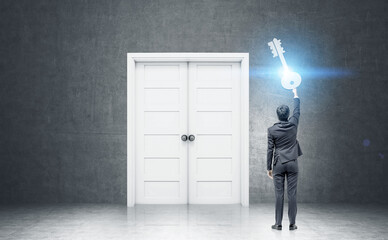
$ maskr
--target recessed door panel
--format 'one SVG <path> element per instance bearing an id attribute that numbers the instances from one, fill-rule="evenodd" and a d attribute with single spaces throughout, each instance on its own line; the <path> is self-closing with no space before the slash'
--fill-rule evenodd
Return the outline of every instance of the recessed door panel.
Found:
<path id="1" fill-rule="evenodd" d="M 230 111 L 224 111 L 226 112 L 220 111 L 197 111 L 197 117 L 198 125 L 197 134 L 204 133 L 224 133 L 228 131 L 229 129 L 229 133 L 232 133 L 232 112 Z"/>
<path id="2" fill-rule="evenodd" d="M 147 198 L 156 198 L 161 199 L 159 198 L 164 198 L 163 200 L 174 198 L 179 198 L 180 196 L 180 184 L 182 184 L 178 181 L 170 181 L 166 182 L 160 181 L 146 181 L 144 185 L 144 190 L 146 199 Z"/>
<path id="3" fill-rule="evenodd" d="M 225 64 L 201 63 L 198 64 L 193 62 L 192 66 L 196 65 L 195 66 L 196 75 L 197 75 L 195 79 L 191 79 L 197 88 L 206 88 L 204 87 L 213 88 L 218 88 L 227 87 L 231 88 L 233 83 L 233 75 L 232 77 L 233 72 L 232 65 Z"/>
<path id="4" fill-rule="evenodd" d="M 233 173 L 232 170 L 232 158 L 198 158 L 197 161 L 197 172 L 196 172 L 198 180 L 203 180 L 201 181 L 210 180 L 230 179 Z M 214 169 L 218 169 L 215 172 Z"/>
<path id="5" fill-rule="evenodd" d="M 220 201 L 225 198 L 232 198 L 232 181 L 198 181 L 196 182 L 197 188 L 197 194 L 195 197 L 202 200 L 202 202 L 207 202 L 213 203 L 215 199 L 216 201 Z"/>
<path id="6" fill-rule="evenodd" d="M 181 63 L 176 63 L 178 64 L 172 65 L 168 65 L 161 63 L 149 63 L 144 65 L 144 87 L 149 88 L 181 88 L 182 80 L 181 70 L 185 71 L 185 69 L 182 69 Z M 187 63 L 182 63 L 184 66 Z"/>
<path id="7" fill-rule="evenodd" d="M 176 127 L 180 125 L 181 119 L 181 112 L 177 111 L 147 111 L 149 112 L 144 112 L 144 130 L 146 134 L 156 133 L 175 134 L 179 134 L 180 132 L 178 128 Z"/>
<path id="8" fill-rule="evenodd" d="M 170 105 L 175 106 L 179 106 L 180 98 L 180 89 L 178 88 L 148 88 L 144 89 L 144 101 L 148 108 L 149 107 L 156 107 Z"/>
<path id="9" fill-rule="evenodd" d="M 144 161 L 144 169 L 145 179 L 149 180 L 154 179 L 172 179 L 179 180 L 180 170 L 180 159 L 178 158 L 145 158 Z"/>
<path id="10" fill-rule="evenodd" d="M 220 157 L 231 157 L 233 152 L 232 140 L 233 136 L 230 134 L 224 135 L 226 134 L 196 134 L 196 142 L 191 145 L 190 149 L 190 153 L 195 152 L 195 157 L 211 157 L 215 158 Z"/>
<path id="11" fill-rule="evenodd" d="M 166 135 L 168 134 L 144 134 L 144 156 L 147 157 L 180 157 L 182 149 L 182 146 L 180 138 L 178 134 Z"/>
<path id="12" fill-rule="evenodd" d="M 213 105 L 230 105 L 232 102 L 232 89 L 230 88 L 197 88 L 197 103 L 199 106 L 205 106 L 210 104 Z"/>

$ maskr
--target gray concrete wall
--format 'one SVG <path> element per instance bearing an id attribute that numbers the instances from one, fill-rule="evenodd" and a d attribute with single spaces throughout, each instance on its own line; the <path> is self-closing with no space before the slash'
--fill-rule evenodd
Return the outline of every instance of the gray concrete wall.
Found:
<path id="1" fill-rule="evenodd" d="M 299 138 L 304 154 L 299 161 L 300 172 L 298 194 L 298 202 L 388 202 L 388 182 L 385 174 L 388 169 L 387 122 L 388 115 L 387 72 L 387 1 L 348 1 L 273 0 L 269 1 L 231 0 L 95 1 L 38 1 L 1 0 L 0 8 L 0 203 L 35 202 L 93 202 L 126 203 L 126 52 L 250 52 L 250 203 L 274 201 L 273 183 L 266 175 L 266 129 L 276 121 L 275 108 L 281 103 L 291 103 L 292 94 L 281 87 L 278 77 L 268 71 L 279 67 L 279 59 L 273 59 L 266 43 L 275 36 L 283 40 L 287 61 L 302 73 L 303 82 L 299 90 L 302 111 Z"/>

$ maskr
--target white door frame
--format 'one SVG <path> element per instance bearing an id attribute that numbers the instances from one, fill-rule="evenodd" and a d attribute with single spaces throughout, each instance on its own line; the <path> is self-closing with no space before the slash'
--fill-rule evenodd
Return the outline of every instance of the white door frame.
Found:
<path id="1" fill-rule="evenodd" d="M 134 207 L 135 203 L 135 183 L 136 179 L 135 164 L 136 157 L 135 138 L 135 133 L 136 129 L 135 122 L 135 109 L 136 105 L 135 98 L 136 94 L 135 79 L 135 66 L 136 62 L 210 62 L 241 62 L 241 68 L 241 122 L 240 120 L 241 136 L 240 147 L 241 171 L 240 175 L 241 179 L 241 205 L 245 207 L 249 207 L 249 53 L 127 53 L 127 207 Z"/>

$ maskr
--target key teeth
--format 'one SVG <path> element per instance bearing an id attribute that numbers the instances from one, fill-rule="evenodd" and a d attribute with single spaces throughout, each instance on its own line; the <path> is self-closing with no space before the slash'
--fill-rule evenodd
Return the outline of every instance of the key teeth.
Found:
<path id="1" fill-rule="evenodd" d="M 278 56 L 277 52 L 275 48 L 275 46 L 273 42 L 269 42 L 268 45 L 272 51 L 273 56 L 274 58 Z"/>
<path id="2" fill-rule="evenodd" d="M 272 49 L 272 53 L 274 58 L 278 56 L 277 52 L 274 48 L 270 48 Z"/>

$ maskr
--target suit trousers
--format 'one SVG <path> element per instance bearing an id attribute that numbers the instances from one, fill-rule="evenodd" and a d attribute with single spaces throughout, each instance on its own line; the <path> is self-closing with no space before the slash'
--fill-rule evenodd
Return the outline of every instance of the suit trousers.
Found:
<path id="1" fill-rule="evenodd" d="M 287 184 L 288 206 L 288 216 L 290 224 L 295 224 L 296 217 L 297 211 L 297 205 L 296 198 L 297 190 L 298 168 L 298 160 L 292 160 L 284 163 L 281 163 L 279 160 L 273 167 L 273 178 L 275 189 L 276 202 L 275 219 L 277 225 L 281 225 L 283 216 L 284 196 L 284 181 L 287 177 Z"/>

